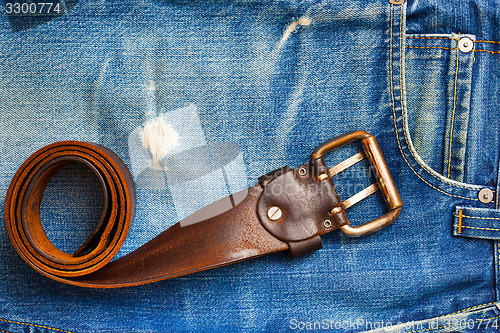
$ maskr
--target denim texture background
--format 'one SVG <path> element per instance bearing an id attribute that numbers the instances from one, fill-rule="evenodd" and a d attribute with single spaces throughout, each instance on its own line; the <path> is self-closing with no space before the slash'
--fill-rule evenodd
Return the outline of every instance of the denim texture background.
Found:
<path id="1" fill-rule="evenodd" d="M 0 232 L 0 332 L 174 332 L 213 331 L 282 332 L 295 330 L 357 332 L 373 329 L 390 332 L 494 332 L 492 325 L 499 317 L 500 265 L 498 185 L 499 167 L 499 112 L 500 6 L 494 1 L 482 0 L 452 1 L 422 0 L 393 6 L 386 0 L 336 1 L 122 1 L 71 1 L 71 11 L 30 29 L 14 29 L 6 14 L 0 20 L 0 209 L 3 217 L 5 194 L 13 175 L 26 158 L 41 147 L 59 140 L 93 141 L 114 150 L 132 170 L 141 158 L 131 145 L 131 135 L 148 121 L 195 108 L 201 129 L 199 144 L 226 142 L 238 147 L 241 159 L 228 171 L 240 186 L 256 184 L 258 177 L 285 165 L 295 167 L 306 162 L 314 148 L 327 139 L 351 130 L 366 130 L 377 137 L 405 206 L 394 224 L 370 236 L 356 239 L 334 232 L 323 237 L 323 249 L 293 261 L 281 253 L 149 285 L 115 290 L 88 290 L 46 279 L 27 266 L 14 250 L 3 227 Z M 68 252 L 81 244 L 99 216 L 102 200 L 97 179 L 85 168 L 73 165 L 58 173 L 45 193 L 41 212 L 44 226 L 52 242 Z M 226 178 L 200 177 L 187 197 L 167 184 L 156 187 L 136 179 L 138 199 L 136 217 L 121 256 L 133 250 L 180 220 L 179 205 L 200 205 L 196 192 L 207 205 L 206 188 L 221 188 L 220 194 L 234 192 Z M 343 200 L 371 183 L 362 164 L 335 177 L 338 192 Z M 347 211 L 351 223 L 360 224 L 385 212 L 380 196 L 372 196 Z M 327 159 L 330 166 L 360 149 L 354 146 L 339 150 Z M 486 187 L 495 192 L 495 200 L 485 205 L 478 200 L 478 192 Z M 458 49 L 459 39 L 466 36 L 474 41 L 474 51 L 465 54 Z M 177 121 L 177 132 L 182 133 L 182 122 Z"/>

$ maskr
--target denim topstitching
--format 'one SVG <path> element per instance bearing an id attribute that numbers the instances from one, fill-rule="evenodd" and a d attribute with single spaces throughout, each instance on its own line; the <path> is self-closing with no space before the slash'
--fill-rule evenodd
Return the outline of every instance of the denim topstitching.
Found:
<path id="1" fill-rule="evenodd" d="M 20 322 L 8 320 L 0 318 L 0 321 L 3 322 L 20 325 L 33 327 L 47 329 L 54 331 L 66 333 L 76 333 L 74 332 L 50 327 L 41 325 L 32 324 Z M 5 331 L 4 331 L 0 330 L 0 332 L 7 332 Z"/>
<path id="2" fill-rule="evenodd" d="M 453 40 L 458 41 L 459 39 L 451 37 L 441 37 L 419 36 L 408 36 L 408 35 L 404 37 L 406 38 L 415 39 L 425 39 L 429 40 L 436 39 L 442 39 Z M 457 48 L 442 47 L 436 46 L 406 46 L 406 48 L 423 49 L 438 49 L 457 50 Z M 481 43 L 500 44 L 500 41 L 476 40 L 471 41 L 474 43 Z M 496 51 L 477 49 L 472 49 L 471 52 L 487 52 L 493 54 L 500 54 L 500 51 Z"/>
<path id="3" fill-rule="evenodd" d="M 449 143 L 448 165 L 447 168 L 447 178 L 450 178 L 451 161 L 452 151 L 453 136 L 454 122 L 456 107 L 457 86 L 457 82 L 459 66 L 459 55 L 460 53 L 458 48 L 458 44 L 457 42 L 456 55 L 456 65 L 454 83 L 454 89 L 453 106 L 452 117 L 450 134 Z"/>
<path id="4" fill-rule="evenodd" d="M 465 312 L 471 311 L 484 307 L 490 307 L 497 303 L 495 302 L 488 302 L 490 303 L 486 303 L 470 307 L 451 313 L 427 319 L 428 320 L 436 320 L 455 315 L 460 314 L 467 313 Z M 454 327 L 459 325 L 450 325 L 448 326 L 439 326 L 439 327 L 420 330 L 416 330 L 405 332 L 408 333 L 414 333 L 431 331 L 439 329 L 448 328 Z M 495 317 L 483 319 L 479 319 L 473 322 L 476 323 L 491 320 L 500 318 L 500 316 L 496 317 Z M 407 325 L 412 323 L 412 321 L 408 322 L 403 323 L 403 325 Z"/>
<path id="5" fill-rule="evenodd" d="M 458 224 L 460 225 L 454 225 L 454 227 L 461 228 L 471 229 L 478 230 L 495 231 L 500 231 L 500 229 L 491 228 L 473 227 L 469 226 L 465 226 Z M 460 233 L 460 231 L 457 232 Z M 465 215 L 464 217 L 466 217 Z"/>
<path id="6" fill-rule="evenodd" d="M 477 217 L 476 215 L 476 217 L 464 215 L 461 216 L 467 218 L 479 219 L 496 220 L 500 220 L 500 218 L 486 217 Z M 455 213 L 454 216 L 457 216 L 458 217 Z"/>
<path id="7" fill-rule="evenodd" d="M 475 201 L 478 201 L 478 199 L 459 196 L 448 193 L 435 187 L 422 178 L 412 167 L 406 157 L 401 145 L 398 133 L 394 94 L 393 71 L 393 27 L 394 5 L 391 4 L 390 23 L 390 76 L 390 82 L 395 132 L 399 149 L 403 158 L 414 174 L 421 180 L 432 188 L 446 195 Z M 400 35 L 400 54 L 399 63 L 400 69 L 401 103 L 402 117 L 404 125 L 408 126 L 408 124 L 403 107 L 402 62 L 402 51 L 403 53 L 402 36 L 403 8 L 401 10 Z M 405 130 L 405 139 L 409 150 L 415 161 L 428 173 L 438 180 L 447 184 L 458 187 L 478 191 L 478 190 L 474 188 L 448 182 L 438 177 L 428 170 L 426 166 L 421 164 L 419 160 L 415 156 L 409 143 L 407 137 L 407 133 Z M 437 317 L 435 319 L 441 318 L 457 314 L 481 307 L 495 304 L 495 302 L 491 302 L 476 306 L 475 306 L 453 313 Z M 499 261 L 495 260 L 497 268 L 497 275 L 500 275 L 500 241 L 496 241 Z M 454 326 L 442 326 L 436 328 L 420 330 L 408 332 L 409 333 L 415 333 L 453 327 Z M 453 38 L 437 37 L 428 37 L 412 36 L 407 38 L 434 39 L 451 39 L 458 40 Z M 456 48 L 433 47 L 412 47 L 408 46 L 408 48 L 429 48 L 454 49 Z M 473 49 L 474 52 L 479 52 L 500 53 L 500 52 Z M 485 321 L 483 320 L 491 320 L 500 318 L 500 316 L 491 318 L 478 320 L 474 323 Z M 475 43 L 477 42 L 500 43 L 496 41 L 488 41 L 476 40 Z M 498 208 L 499 199 L 497 194 L 496 199 L 496 205 Z"/>
<path id="8" fill-rule="evenodd" d="M 395 102 L 394 93 L 394 86 L 393 79 L 394 75 L 392 65 L 393 67 L 393 42 L 394 34 L 393 36 L 394 5 L 391 4 L 390 27 L 390 76 L 391 76 L 390 80 L 392 104 L 395 130 L 396 137 L 399 149 L 404 160 L 416 176 L 426 184 L 435 190 L 449 196 L 474 201 L 480 201 L 476 198 L 466 197 L 449 193 L 434 186 L 428 182 L 421 176 L 416 171 L 409 162 L 401 146 L 401 140 L 399 136 L 398 131 Z M 400 72 L 399 75 L 400 79 L 401 101 L 401 105 L 402 117 L 405 130 L 404 131 L 404 135 L 407 146 L 413 158 L 421 167 L 425 171 L 439 181 L 452 186 L 469 190 L 478 191 L 485 186 L 476 185 L 458 184 L 454 181 L 453 182 L 445 179 L 441 179 L 441 175 L 438 176 L 433 173 L 434 171 L 429 170 L 427 166 L 423 165 L 415 155 L 413 151 L 413 146 L 409 144 L 407 129 L 408 123 L 405 114 L 403 103 L 403 92 L 402 61 L 402 57 L 400 54 L 399 61 Z M 402 54 L 403 50 L 402 35 L 403 9 L 401 11 L 401 21 L 399 29 L 400 33 L 399 39 L 400 41 L 400 53 Z"/>
<path id="9" fill-rule="evenodd" d="M 432 36 L 411 36 L 407 35 L 406 38 L 415 39 L 441 39 L 454 40 L 458 41 L 459 39 L 451 37 L 446 37 L 436 36 L 430 37 Z"/>
<path id="10" fill-rule="evenodd" d="M 463 185 L 455 184 L 445 179 L 442 179 L 433 173 L 435 171 L 429 170 L 427 166 L 422 164 L 419 159 L 415 155 L 414 146 L 408 141 L 409 134 L 408 129 L 408 121 L 407 119 L 403 101 L 403 83 L 404 81 L 402 63 L 403 56 L 402 55 L 404 50 L 403 47 L 403 33 L 402 29 L 403 21 L 403 8 L 402 6 L 399 28 L 400 53 L 399 60 L 399 74 L 400 80 L 401 102 L 401 109 L 403 122 L 404 136 L 408 149 L 416 162 L 428 173 L 438 180 L 449 185 L 461 188 L 479 191 L 479 190 L 472 187 L 474 185 L 469 185 L 465 184 Z M 476 198 L 471 198 L 460 196 L 454 195 L 438 189 L 427 182 L 416 173 L 414 169 L 410 166 L 413 172 L 422 180 L 427 184 L 433 188 L 447 195 L 460 198 L 476 201 L 479 200 Z M 404 154 L 400 145 L 399 147 L 402 154 Z M 392 20 L 391 22 L 391 37 L 392 35 Z M 396 131 L 397 133 L 397 124 L 395 120 Z M 391 59 L 392 57 L 392 46 L 391 48 Z M 392 85 L 392 74 L 391 76 L 391 87 Z M 405 157 L 405 160 L 409 166 L 409 164 Z M 393 110 L 395 113 L 395 109 L 393 105 Z M 399 138 L 398 140 L 398 146 L 399 144 Z"/>
<path id="11" fill-rule="evenodd" d="M 443 47 L 435 46 L 406 46 L 406 48 L 423 49 L 441 49 L 452 50 L 456 50 L 456 48 Z"/>

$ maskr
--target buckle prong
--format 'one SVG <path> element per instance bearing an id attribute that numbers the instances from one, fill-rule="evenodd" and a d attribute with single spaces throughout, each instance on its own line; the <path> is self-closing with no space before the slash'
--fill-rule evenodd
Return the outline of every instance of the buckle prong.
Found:
<path id="1" fill-rule="evenodd" d="M 377 179 L 377 183 L 371 185 L 344 201 L 341 206 L 344 210 L 364 199 L 379 190 L 381 191 L 386 201 L 389 212 L 371 221 L 358 226 L 353 226 L 347 225 L 340 227 L 341 231 L 346 235 L 353 237 L 358 237 L 368 235 L 389 225 L 397 218 L 401 210 L 402 202 L 386 163 L 376 139 L 370 133 L 363 131 L 354 131 L 339 136 L 329 140 L 317 147 L 312 155 L 312 160 L 320 158 L 330 151 L 355 141 L 361 141 L 365 150 L 347 159 L 328 170 L 328 175 L 324 174 L 323 178 L 317 180 L 322 180 L 339 173 L 367 157 L 372 165 L 375 175 Z"/>
<path id="2" fill-rule="evenodd" d="M 345 200 L 342 204 L 342 208 L 345 210 L 361 201 L 371 195 L 378 191 L 380 189 L 378 183 L 374 183 L 357 193 Z"/>
<path id="3" fill-rule="evenodd" d="M 367 157 L 364 151 L 362 151 L 341 162 L 328 170 L 328 174 L 330 178 L 338 174 L 352 166 L 361 161 Z"/>

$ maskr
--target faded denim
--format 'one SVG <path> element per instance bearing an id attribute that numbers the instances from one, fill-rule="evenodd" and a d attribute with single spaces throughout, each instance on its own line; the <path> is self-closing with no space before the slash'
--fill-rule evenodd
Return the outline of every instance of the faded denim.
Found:
<path id="1" fill-rule="evenodd" d="M 137 212 L 130 234 L 119 255 L 124 255 L 156 236 L 195 208 L 257 182 L 257 177 L 285 165 L 295 167 L 305 163 L 318 143 L 351 130 L 367 130 L 378 139 L 404 203 L 400 217 L 390 226 L 370 236 L 354 240 L 336 232 L 323 236 L 323 249 L 293 261 L 281 253 L 149 285 L 115 290 L 88 290 L 49 280 L 28 267 L 12 248 L 4 227 L 0 229 L 0 332 L 188 332 L 223 331 L 264 332 L 313 331 L 359 332 L 373 330 L 389 332 L 496 332 L 494 325 L 500 317 L 500 213 L 498 200 L 499 154 L 499 110 L 500 8 L 498 2 L 486 0 L 449 1 L 425 0 L 393 5 L 386 0 L 329 1 L 126 1 L 66 1 L 68 12 L 43 23 L 25 26 L 5 14 L 0 20 L 0 142 L 0 202 L 4 202 L 9 182 L 23 161 L 37 149 L 52 142 L 73 139 L 100 143 L 117 152 L 133 172 L 138 194 Z M 81 166 L 69 166 L 50 182 L 42 204 L 42 221 L 51 241 L 67 252 L 79 246 L 98 218 L 101 201 L 97 180 Z M 164 172 L 151 171 L 135 131 L 160 116 L 171 122 L 181 137 L 177 153 L 212 143 L 230 143 L 236 149 L 233 158 L 188 181 L 185 191 Z M 338 192 L 343 200 L 373 182 L 363 164 L 334 177 Z M 348 210 L 348 218 L 355 225 L 384 213 L 382 197 L 374 195 Z M 352 155 L 359 147 L 352 145 L 327 157 L 330 165 Z M 461 52 L 457 44 L 464 36 L 475 42 L 472 52 Z M 477 196 L 484 187 L 493 191 L 495 200 L 485 204 Z M 193 159 L 190 164 L 202 164 L 206 161 Z"/>

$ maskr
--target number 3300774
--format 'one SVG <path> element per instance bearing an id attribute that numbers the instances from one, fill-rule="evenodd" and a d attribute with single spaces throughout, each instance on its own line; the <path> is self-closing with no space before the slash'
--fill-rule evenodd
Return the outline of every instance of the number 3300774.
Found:
<path id="1" fill-rule="evenodd" d="M 36 15 L 59 14 L 64 11 L 59 2 L 55 3 L 51 2 L 24 3 L 16 2 L 6 2 L 5 5 L 6 14 Z"/>

